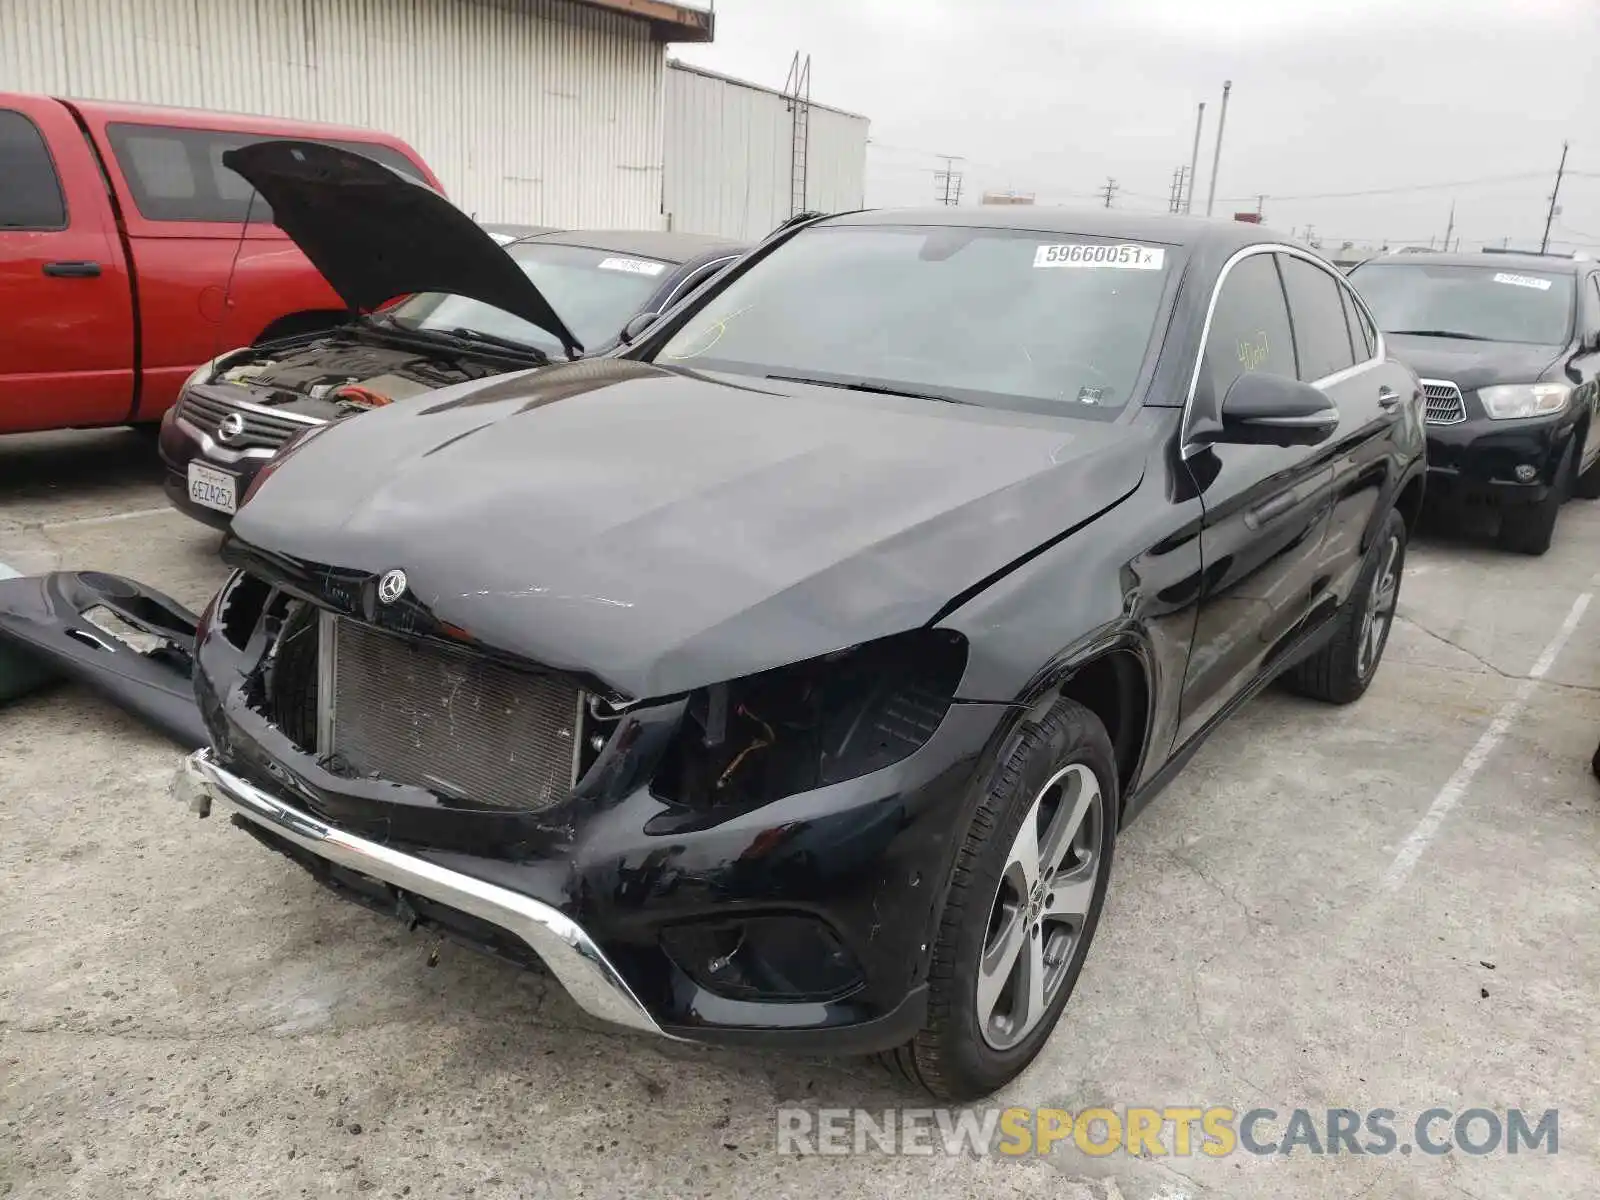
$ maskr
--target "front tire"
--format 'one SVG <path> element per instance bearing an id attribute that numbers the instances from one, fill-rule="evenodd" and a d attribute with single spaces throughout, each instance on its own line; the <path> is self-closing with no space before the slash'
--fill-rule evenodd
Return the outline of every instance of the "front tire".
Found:
<path id="1" fill-rule="evenodd" d="M 1376 672 L 1393 622 L 1405 559 L 1407 532 L 1404 518 L 1393 508 L 1387 514 L 1369 560 L 1361 574 L 1343 613 L 1336 617 L 1337 627 L 1331 640 L 1315 654 L 1295 666 L 1285 675 L 1285 683 L 1294 691 L 1311 698 L 1335 704 L 1348 704 L 1363 696 Z"/>
<path id="2" fill-rule="evenodd" d="M 1039 1053 L 1055 1027 L 1080 974 L 1102 910 L 1109 879 L 1120 805 L 1112 744 L 1101 720 L 1078 702 L 1061 699 L 1039 723 L 1027 727 L 1004 762 L 994 772 L 957 857 L 943 915 L 935 935 L 930 971 L 927 1025 L 910 1042 L 886 1056 L 891 1069 L 939 1099 L 961 1103 L 988 1095 L 1020 1074 Z"/>

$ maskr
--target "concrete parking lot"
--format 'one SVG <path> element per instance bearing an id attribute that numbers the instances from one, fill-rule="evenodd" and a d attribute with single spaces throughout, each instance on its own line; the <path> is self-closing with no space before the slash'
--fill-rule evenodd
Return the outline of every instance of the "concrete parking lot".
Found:
<path id="1" fill-rule="evenodd" d="M 1588 768 L 1600 729 L 1600 503 L 1573 502 L 1546 558 L 1511 558 L 1481 541 L 1427 537 L 1413 547 L 1385 665 L 1362 703 L 1335 710 L 1269 691 L 1219 733 L 1121 841 L 1108 908 L 1078 991 L 1044 1056 L 998 1100 L 1015 1105 L 1394 1109 L 1404 1121 L 1428 1108 L 1559 1109 L 1559 1153 L 1354 1156 L 1088 1157 L 1066 1140 L 1045 1157 L 782 1157 L 775 1152 L 778 1107 L 920 1105 L 872 1065 L 661 1045 L 588 1022 L 554 985 L 340 902 L 222 821 L 199 822 L 166 794 L 179 751 L 79 688 L 60 687 L 0 710 L 0 1196 L 117 1196 L 892 1196 L 1029 1194 L 1101 1200 L 1191 1197 L 1589 1197 L 1600 1174 L 1596 1064 L 1600 1059 L 1600 788 Z M 221 578 L 216 535 L 165 508 L 151 446 L 131 432 L 0 439 L 0 560 L 23 572 L 83 566 L 133 575 L 197 607 Z"/>

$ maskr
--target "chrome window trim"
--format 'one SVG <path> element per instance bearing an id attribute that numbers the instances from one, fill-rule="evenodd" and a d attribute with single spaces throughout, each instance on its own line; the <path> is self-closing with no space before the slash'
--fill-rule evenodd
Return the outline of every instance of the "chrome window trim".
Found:
<path id="1" fill-rule="evenodd" d="M 1330 276 L 1336 284 L 1349 290 L 1360 312 L 1369 320 L 1376 335 L 1375 353 L 1370 357 L 1310 383 L 1319 388 L 1337 384 L 1383 361 L 1387 356 L 1383 332 L 1357 290 L 1326 263 L 1311 253 L 1291 245 L 1267 242 L 1246 246 L 1233 253 L 1223 264 L 1209 299 L 1198 348 L 1184 400 L 1180 425 L 1181 457 L 1186 459 L 1204 448 L 1188 440 L 1188 432 L 1192 418 L 1192 408 L 1220 293 L 1233 269 L 1238 263 L 1257 254 L 1280 253 L 1304 260 Z M 1292 308 L 1285 291 L 1285 306 L 1292 332 L 1294 324 Z"/>
<path id="2" fill-rule="evenodd" d="M 707 281 L 715 274 L 740 257 L 737 253 L 723 258 L 710 260 L 701 264 L 675 286 L 656 311 L 664 312 L 671 308 L 680 298 L 685 289 L 693 282 L 696 286 Z M 695 276 L 703 271 L 707 272 L 696 281 Z M 707 271 L 710 267 L 715 267 L 717 271 Z"/>

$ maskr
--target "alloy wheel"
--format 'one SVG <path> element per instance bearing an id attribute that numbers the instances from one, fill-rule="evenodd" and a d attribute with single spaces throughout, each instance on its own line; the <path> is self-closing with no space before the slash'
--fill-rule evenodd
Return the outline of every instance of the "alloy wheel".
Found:
<path id="1" fill-rule="evenodd" d="M 1037 793 L 1017 833 L 991 909 L 977 977 L 977 1016 L 984 1041 L 997 1051 L 1015 1047 L 1045 1018 L 1084 947 L 1084 933 L 1101 869 L 1102 822 L 1106 819 L 1102 790 L 1093 771 L 1083 764 L 1072 764 L 1055 773 Z"/>
<path id="2" fill-rule="evenodd" d="M 1395 613 L 1399 583 L 1398 563 L 1401 543 L 1398 536 L 1391 535 L 1382 553 L 1381 566 L 1370 588 L 1357 646 L 1357 674 L 1363 681 L 1375 669 Z"/>

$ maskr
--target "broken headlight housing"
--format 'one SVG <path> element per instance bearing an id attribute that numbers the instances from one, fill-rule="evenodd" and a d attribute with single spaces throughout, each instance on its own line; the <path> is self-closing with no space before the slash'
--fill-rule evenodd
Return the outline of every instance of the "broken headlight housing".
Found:
<path id="1" fill-rule="evenodd" d="M 874 772 L 910 756 L 931 738 L 949 708 L 966 665 L 967 643 L 963 636 L 951 630 L 919 629 L 851 647 L 814 659 L 701 689 L 689 697 L 683 722 L 657 771 L 651 787 L 661 799 L 694 808 L 749 807 Z"/>

